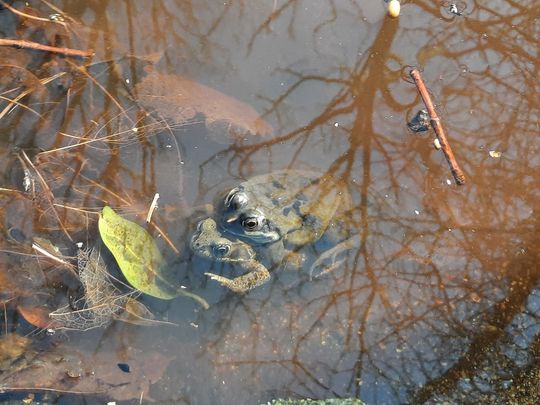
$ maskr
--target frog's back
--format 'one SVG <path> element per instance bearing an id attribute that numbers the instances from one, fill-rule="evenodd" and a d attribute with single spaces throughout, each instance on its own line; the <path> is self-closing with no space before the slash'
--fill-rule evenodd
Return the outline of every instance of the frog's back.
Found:
<path id="1" fill-rule="evenodd" d="M 333 219 L 339 207 L 345 203 L 348 195 L 342 183 L 330 176 L 314 172 L 297 170 L 285 170 L 256 176 L 240 184 L 236 190 L 244 194 L 249 208 L 257 210 L 272 224 L 272 228 L 279 232 L 280 238 L 292 248 L 308 244 L 320 238 Z M 229 210 L 230 218 L 237 218 L 243 208 L 236 210 Z"/>

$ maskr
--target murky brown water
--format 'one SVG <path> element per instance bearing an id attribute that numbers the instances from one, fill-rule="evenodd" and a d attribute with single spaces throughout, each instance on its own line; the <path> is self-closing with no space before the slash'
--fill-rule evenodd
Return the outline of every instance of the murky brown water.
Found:
<path id="1" fill-rule="evenodd" d="M 462 16 L 449 13 L 450 2 L 403 1 L 399 19 L 386 18 L 384 1 L 344 1 L 279 0 L 263 2 L 233 1 L 53 1 L 55 5 L 79 23 L 62 46 L 96 51 L 88 70 L 93 80 L 74 68 L 83 62 L 1 47 L 0 112 L 16 94 L 14 83 L 35 90 L 0 120 L 2 250 L 33 252 L 13 241 L 14 231 L 25 244 L 34 236 L 47 236 L 66 248 L 72 245 L 65 233 L 77 240 L 96 240 L 96 213 L 108 203 L 132 219 L 143 218 L 155 192 L 160 192 L 160 225 L 176 246 L 186 253 L 186 217 L 192 207 L 213 202 L 217 194 L 251 176 L 286 168 L 307 169 L 330 173 L 348 183 L 354 204 L 348 220 L 359 241 L 344 264 L 327 276 L 311 282 L 306 272 L 278 271 L 268 283 L 241 297 L 204 278 L 204 271 L 231 271 L 185 255 L 175 264 L 184 285 L 211 302 L 208 312 L 184 297 L 168 302 L 142 298 L 158 316 L 179 326 L 136 326 L 119 322 L 87 332 L 37 333 L 15 310 L 36 291 L 11 293 L 6 283 L 14 271 L 37 258 L 2 253 L 2 283 L 0 301 L 5 304 L 2 333 L 30 334 L 34 346 L 94 358 L 81 366 L 83 376 L 91 372 L 88 363 L 130 364 L 133 379 L 117 376 L 128 393 L 106 388 L 111 397 L 139 403 L 139 393 L 164 403 L 258 404 L 276 398 L 358 397 L 368 404 L 434 403 L 531 404 L 539 402 L 540 310 L 539 270 L 540 154 L 539 54 L 540 6 L 537 1 L 465 1 L 457 4 Z M 184 76 L 252 106 L 273 126 L 274 135 L 233 137 L 207 130 L 202 123 L 169 127 L 138 114 L 128 96 L 151 64 L 162 74 Z M 468 177 L 466 186 L 455 186 L 443 154 L 432 147 L 434 133 L 412 134 L 406 123 L 424 105 L 406 74 L 408 66 L 421 66 L 457 159 Z M 59 215 L 69 228 L 62 232 L 46 201 L 31 201 L 8 189 L 21 189 L 22 171 L 13 147 L 24 149 L 44 174 L 55 196 Z M 10 11 L 0 8 L 0 37 L 55 42 L 60 34 L 15 20 Z M 73 137 L 100 138 L 132 128 L 136 123 L 149 125 L 148 130 L 60 151 L 49 151 L 74 144 Z M 104 403 L 99 395 L 63 395 L 58 403 Z M 173 103 L 159 111 L 170 124 L 178 112 Z M 0 390 L 8 388 L 10 368 L 0 367 Z M 37 0 L 30 5 L 43 17 L 55 12 Z M 65 71 L 71 72 L 50 84 L 37 80 Z"/>

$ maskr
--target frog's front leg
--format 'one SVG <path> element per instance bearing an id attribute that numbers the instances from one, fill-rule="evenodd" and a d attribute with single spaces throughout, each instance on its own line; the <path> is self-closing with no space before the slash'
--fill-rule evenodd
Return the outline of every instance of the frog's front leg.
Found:
<path id="1" fill-rule="evenodd" d="M 237 293 L 244 293 L 268 281 L 270 277 L 270 273 L 267 268 L 255 260 L 242 262 L 240 267 L 245 268 L 250 272 L 240 276 L 231 279 L 212 273 L 204 273 L 213 280 L 218 281 L 219 283 Z"/>

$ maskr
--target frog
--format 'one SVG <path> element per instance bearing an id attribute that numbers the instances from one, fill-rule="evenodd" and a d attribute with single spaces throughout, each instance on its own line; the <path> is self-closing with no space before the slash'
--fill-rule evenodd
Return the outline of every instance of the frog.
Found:
<path id="1" fill-rule="evenodd" d="M 310 243 L 320 238 L 330 224 L 338 208 L 346 199 L 344 186 L 330 176 L 324 176 L 315 172 L 295 170 L 283 170 L 277 172 L 256 176 L 240 184 L 229 191 L 218 206 L 217 214 L 224 232 L 234 235 L 253 244 L 267 244 L 282 241 L 286 248 L 293 249 Z"/>
<path id="2" fill-rule="evenodd" d="M 259 175 L 240 183 L 218 198 L 214 218 L 207 218 L 198 223 L 197 230 L 191 240 L 191 248 L 196 255 L 219 262 L 228 262 L 238 266 L 247 273 L 232 280 L 212 273 L 205 274 L 233 291 L 244 293 L 269 280 L 271 271 L 279 267 L 302 267 L 306 261 L 304 256 L 300 251 L 304 248 L 313 245 L 331 230 L 334 235 L 329 240 L 344 241 L 344 237 L 336 237 L 344 221 L 340 220 L 338 212 L 344 213 L 350 205 L 348 193 L 343 184 L 330 176 L 308 171 L 294 170 L 284 170 L 267 174 Z M 331 262 L 338 254 L 352 245 L 350 241 L 341 249 L 339 243 L 331 244 L 332 248 L 324 261 Z M 336 263 L 332 263 L 319 274 L 324 274 L 334 267 Z M 314 261 L 313 265 L 321 266 L 323 259 Z M 310 274 L 314 273 L 311 267 Z"/>
<path id="3" fill-rule="evenodd" d="M 243 241 L 226 237 L 217 229 L 217 225 L 213 218 L 206 218 L 198 223 L 196 232 L 193 235 L 190 242 L 190 246 L 193 252 L 197 255 L 217 262 L 230 263 L 239 266 L 246 273 L 232 280 L 222 276 L 207 272 L 204 274 L 235 292 L 239 293 L 243 293 L 252 289 L 266 282 L 270 277 L 270 273 L 266 267 L 256 259 L 256 253 L 253 247 Z"/>

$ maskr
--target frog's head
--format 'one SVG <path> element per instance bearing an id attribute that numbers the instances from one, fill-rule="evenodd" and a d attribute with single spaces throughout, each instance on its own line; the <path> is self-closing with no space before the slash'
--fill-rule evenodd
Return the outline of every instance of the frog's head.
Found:
<path id="1" fill-rule="evenodd" d="M 221 216 L 221 226 L 225 231 L 241 238 L 249 239 L 250 243 L 261 244 L 273 243 L 281 239 L 281 233 L 276 221 L 273 220 L 272 215 L 266 214 L 274 211 L 268 210 L 256 195 L 248 194 L 242 187 L 238 187 L 231 190 L 222 201 Z"/>
<path id="2" fill-rule="evenodd" d="M 197 255 L 212 260 L 224 262 L 238 262 L 249 261 L 254 258 L 255 253 L 251 246 L 239 240 L 233 240 L 223 237 L 217 228 L 215 221 L 210 217 L 199 222 L 196 231 L 192 237 L 190 242 L 190 246 L 193 252 Z"/>

